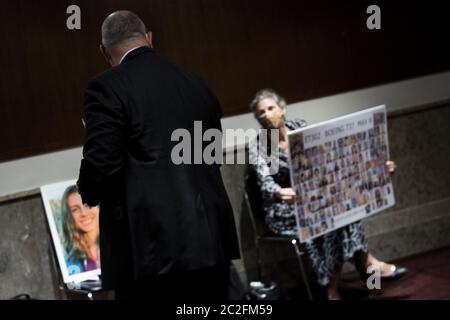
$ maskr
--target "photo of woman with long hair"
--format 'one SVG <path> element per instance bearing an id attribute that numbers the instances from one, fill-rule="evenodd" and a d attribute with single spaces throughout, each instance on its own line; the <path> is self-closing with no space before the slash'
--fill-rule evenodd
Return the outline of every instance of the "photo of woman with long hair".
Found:
<path id="1" fill-rule="evenodd" d="M 99 207 L 88 207 L 83 205 L 81 198 L 75 185 L 68 186 L 63 195 L 61 205 L 62 229 L 64 252 L 69 275 L 94 270 L 100 268 L 99 233 Z"/>

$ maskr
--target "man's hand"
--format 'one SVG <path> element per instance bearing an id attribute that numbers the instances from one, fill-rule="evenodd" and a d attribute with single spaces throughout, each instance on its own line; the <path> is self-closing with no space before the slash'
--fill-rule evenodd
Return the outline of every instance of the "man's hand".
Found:
<path id="1" fill-rule="evenodd" d="M 294 190 L 291 188 L 280 188 L 275 192 L 275 196 L 282 201 L 288 203 L 288 204 L 292 204 L 294 203 L 296 198 L 296 194 Z"/>
<path id="2" fill-rule="evenodd" d="M 391 161 L 389 160 L 385 162 L 385 167 L 388 172 L 391 173 L 395 172 L 395 171 L 397 167 L 397 166 L 394 161 Z"/>

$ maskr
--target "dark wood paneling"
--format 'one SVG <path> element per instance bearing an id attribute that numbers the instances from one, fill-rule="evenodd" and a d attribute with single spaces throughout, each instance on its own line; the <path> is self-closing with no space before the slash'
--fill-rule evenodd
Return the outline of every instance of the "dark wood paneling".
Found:
<path id="1" fill-rule="evenodd" d="M 137 12 L 153 32 L 156 51 L 168 59 L 189 69 L 205 78 L 222 103 L 225 116 L 247 112 L 247 105 L 255 91 L 263 87 L 272 87 L 285 96 L 290 103 L 450 69 L 450 52 L 447 45 L 449 31 L 444 8 L 430 1 L 415 4 L 405 1 L 392 1 L 386 4 L 379 3 L 382 11 L 382 30 L 371 31 L 366 28 L 366 9 L 370 2 L 358 1 L 178 0 L 149 0 L 43 1 L 3 0 L 0 13 L 2 46 L 0 64 L 2 75 L 0 83 L 0 136 L 2 140 L 0 160 L 12 159 L 77 146 L 82 143 L 83 131 L 80 120 L 83 94 L 87 81 L 97 73 L 107 68 L 98 51 L 100 25 L 106 15 L 115 10 L 126 8 Z M 66 7 L 75 2 L 82 9 L 82 31 L 70 31 L 66 29 Z"/>

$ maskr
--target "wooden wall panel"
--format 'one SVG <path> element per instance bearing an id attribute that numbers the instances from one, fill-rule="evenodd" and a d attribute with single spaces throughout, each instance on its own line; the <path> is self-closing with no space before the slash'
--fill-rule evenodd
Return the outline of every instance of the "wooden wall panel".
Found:
<path id="1" fill-rule="evenodd" d="M 2 48 L 0 52 L 0 66 L 2 73 L 0 84 L 0 134 L 1 140 L 0 161 L 33 155 L 80 145 L 83 137 L 81 122 L 83 91 L 88 80 L 107 67 L 98 51 L 100 22 L 112 11 L 126 8 L 138 13 L 154 34 L 155 49 L 162 56 L 195 72 L 205 78 L 222 103 L 225 116 L 247 112 L 249 101 L 257 89 L 270 86 L 285 96 L 289 102 L 305 100 L 450 69 L 450 53 L 447 43 L 450 28 L 445 19 L 446 9 L 430 1 L 412 4 L 406 1 L 394 1 L 384 4 L 380 3 L 382 18 L 382 29 L 373 31 L 366 29 L 366 8 L 371 2 L 364 1 L 210 0 L 136 0 L 56 1 L 4 0 L 0 12 Z M 75 3 L 81 7 L 82 28 L 79 32 L 66 30 L 66 7 Z"/>

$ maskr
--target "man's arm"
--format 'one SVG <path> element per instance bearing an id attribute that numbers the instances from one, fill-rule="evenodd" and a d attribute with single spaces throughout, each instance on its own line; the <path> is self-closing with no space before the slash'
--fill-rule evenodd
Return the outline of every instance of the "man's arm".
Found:
<path id="1" fill-rule="evenodd" d="M 125 120 L 124 122 L 123 103 L 112 90 L 105 84 L 96 79 L 89 83 L 85 96 L 85 100 L 84 119 L 86 128 L 85 131 L 85 141 L 83 149 L 83 159 L 81 163 L 79 178 L 77 183 L 80 194 L 84 203 L 93 206 L 98 205 L 102 199 L 102 191 L 105 190 L 105 182 L 121 170 L 123 163 Z"/>

